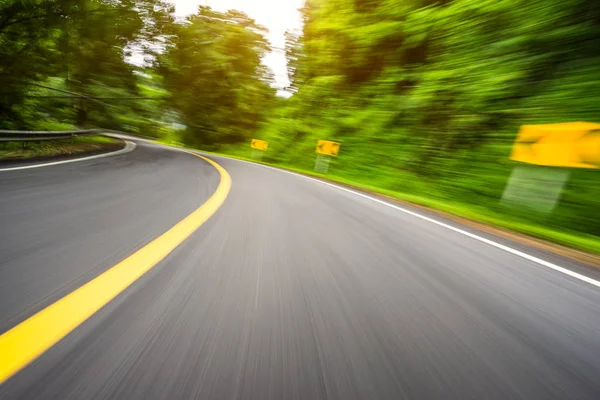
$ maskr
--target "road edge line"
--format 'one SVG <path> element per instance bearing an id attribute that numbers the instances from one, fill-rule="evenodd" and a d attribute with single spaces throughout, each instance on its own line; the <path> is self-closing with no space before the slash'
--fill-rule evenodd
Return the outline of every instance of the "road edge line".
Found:
<path id="1" fill-rule="evenodd" d="M 504 245 L 478 235 L 423 215 L 405 208 L 365 194 L 334 184 L 302 174 L 271 166 L 221 155 L 215 157 L 222 157 L 231 160 L 238 161 L 297 176 L 305 179 L 323 184 L 370 200 L 432 223 L 448 229 L 512 254 L 528 260 L 571 277 L 600 288 L 600 281 L 544 260 L 508 246 Z M 199 150 L 198 154 L 202 154 Z"/>
<path id="2" fill-rule="evenodd" d="M 200 158 L 212 165 L 219 173 L 221 178 L 218 187 L 207 201 L 164 233 L 159 236 L 146 245 L 82 286 L 58 300 L 19 324 L 0 335 L 0 384 L 4 383 L 52 347 L 126 289 L 156 265 L 182 243 L 216 212 L 224 202 L 231 190 L 231 178 L 227 171 L 213 160 L 193 152 L 181 150 Z"/>

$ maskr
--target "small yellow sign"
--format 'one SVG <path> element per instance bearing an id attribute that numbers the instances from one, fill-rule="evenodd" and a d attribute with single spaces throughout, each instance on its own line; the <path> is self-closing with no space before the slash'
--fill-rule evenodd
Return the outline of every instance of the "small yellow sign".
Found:
<path id="1" fill-rule="evenodd" d="M 256 139 L 252 139 L 251 146 L 252 148 L 260 150 L 266 151 L 268 147 L 268 142 L 266 141 Z"/>
<path id="2" fill-rule="evenodd" d="M 332 156 L 337 156 L 339 152 L 340 147 L 340 143 L 324 140 L 319 140 L 317 144 L 316 152 L 320 154 L 322 154 Z"/>
<path id="3" fill-rule="evenodd" d="M 584 122 L 572 122 L 566 123 L 535 125 L 526 125 L 522 126 L 514 145 L 510 159 L 531 164 L 550 166 L 580 168 L 600 168 L 600 124 Z"/>

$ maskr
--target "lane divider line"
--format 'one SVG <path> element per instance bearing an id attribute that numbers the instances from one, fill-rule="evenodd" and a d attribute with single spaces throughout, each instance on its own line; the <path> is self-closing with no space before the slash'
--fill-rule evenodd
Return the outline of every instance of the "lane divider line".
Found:
<path id="1" fill-rule="evenodd" d="M 136 148 L 136 143 L 127 140 L 124 148 L 108 153 L 104 153 L 92 156 L 78 158 L 59 161 L 38 164 L 34 164 L 14 167 L 0 168 L 0 172 L 9 171 L 30 169 L 51 166 L 70 163 L 102 158 L 106 157 L 119 155 L 131 152 Z"/>
<path id="2" fill-rule="evenodd" d="M 600 281 L 593 279 L 589 277 L 523 252 L 459 228 L 453 226 L 402 207 L 395 205 L 374 197 L 324 181 L 297 173 L 265 165 L 243 160 L 236 159 L 223 156 L 216 156 L 231 160 L 243 162 L 296 176 L 344 191 L 375 202 L 402 212 L 437 225 L 453 231 L 512 254 L 561 273 L 600 288 Z"/>
<path id="3" fill-rule="evenodd" d="M 204 160 L 216 168 L 220 175 L 220 182 L 215 192 L 205 203 L 166 232 L 100 275 L 14 327 L 0 336 L 0 385 L 53 346 L 127 288 L 169 254 L 194 232 L 218 210 L 228 196 L 231 186 L 231 177 L 225 169 L 215 162 L 203 156 L 191 152 L 185 151 Z"/>

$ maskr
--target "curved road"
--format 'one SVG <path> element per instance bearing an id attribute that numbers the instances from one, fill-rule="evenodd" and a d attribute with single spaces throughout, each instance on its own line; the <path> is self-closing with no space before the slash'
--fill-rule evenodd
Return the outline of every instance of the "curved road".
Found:
<path id="1" fill-rule="evenodd" d="M 0 399 L 583 399 L 600 399 L 600 288 L 542 265 L 371 199 L 299 176 L 235 160 L 211 157 L 228 171 L 233 181 L 228 198 L 215 214 L 161 262 L 49 350 L 0 386 Z M 140 141 L 135 151 L 123 155 L 35 169 L 0 172 L 0 332 L 6 332 L 110 268 L 172 227 L 212 196 L 221 180 L 215 167 L 192 155 Z M 598 271 L 430 216 L 435 219 L 598 280 Z"/>

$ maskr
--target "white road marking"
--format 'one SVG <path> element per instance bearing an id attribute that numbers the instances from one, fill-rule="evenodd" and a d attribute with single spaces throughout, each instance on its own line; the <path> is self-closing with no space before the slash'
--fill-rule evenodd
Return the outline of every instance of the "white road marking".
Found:
<path id="1" fill-rule="evenodd" d="M 83 161 L 118 155 L 127 153 L 133 151 L 137 145 L 135 143 L 127 140 L 124 148 L 113 152 L 100 154 L 92 156 L 66 160 L 44 163 L 5 168 L 0 168 L 0 172 L 9 171 L 30 169 L 63 164 Z"/>
<path id="2" fill-rule="evenodd" d="M 317 179 L 297 173 L 265 165 L 237 159 L 222 157 L 232 160 L 239 161 L 293 175 L 344 191 L 378 203 L 421 219 L 461 234 L 504 251 L 523 258 L 556 271 L 585 282 L 600 288 L 600 281 L 591 278 L 555 264 L 504 245 L 464 230 L 436 220 L 407 209 L 376 198 L 350 189 Z"/>

